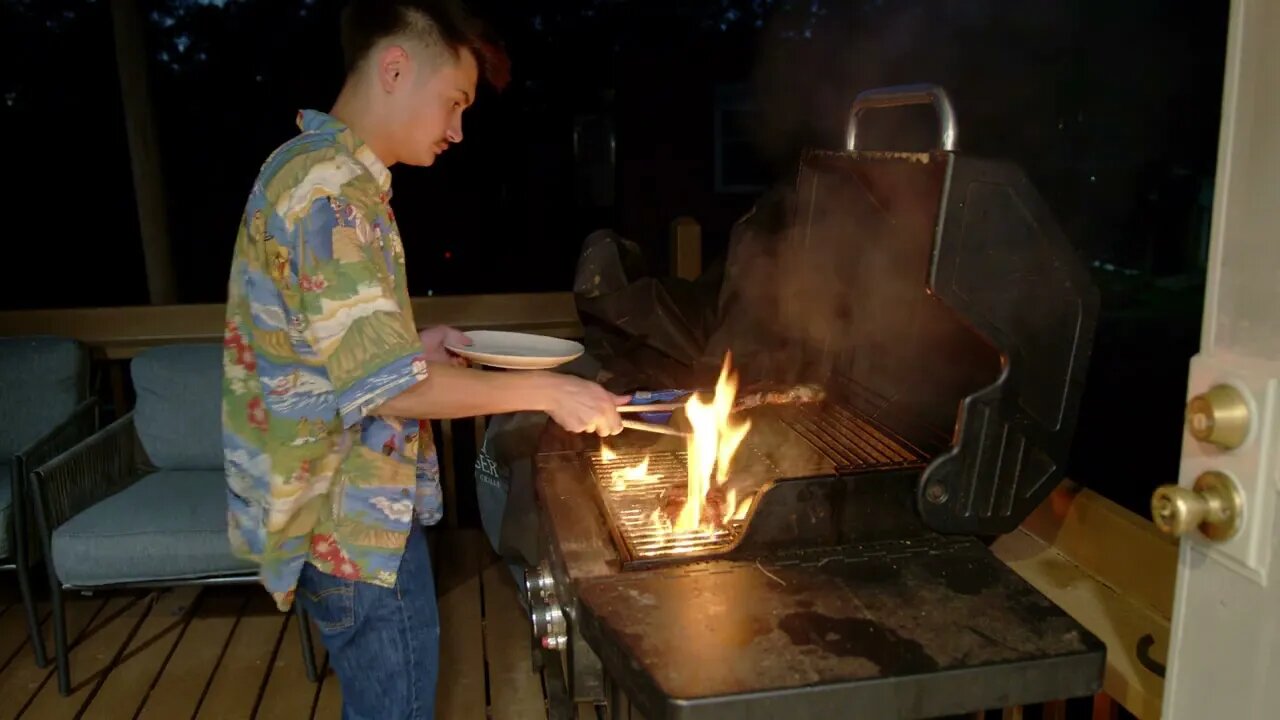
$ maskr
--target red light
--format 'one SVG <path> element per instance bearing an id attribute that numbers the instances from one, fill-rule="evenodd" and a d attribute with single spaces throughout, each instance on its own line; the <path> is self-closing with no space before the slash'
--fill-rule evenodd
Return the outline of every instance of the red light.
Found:
<path id="1" fill-rule="evenodd" d="M 447 261 L 448 260 L 452 258 L 452 254 L 451 251 L 445 251 L 444 253 L 444 257 Z"/>

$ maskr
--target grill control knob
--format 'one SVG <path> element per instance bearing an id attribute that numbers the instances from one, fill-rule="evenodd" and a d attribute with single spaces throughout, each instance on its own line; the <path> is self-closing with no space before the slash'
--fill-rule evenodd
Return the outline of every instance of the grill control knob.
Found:
<path id="1" fill-rule="evenodd" d="M 556 650 L 563 649 L 567 644 L 567 629 L 564 616 L 559 605 L 554 603 L 532 610 L 531 615 L 535 636 L 539 638 L 540 643 L 543 648 Z"/>
<path id="2" fill-rule="evenodd" d="M 1240 447 L 1248 437 L 1250 426 L 1250 411 L 1248 403 L 1242 392 L 1230 385 L 1220 384 L 1190 399 L 1186 411 L 1186 419 L 1189 432 L 1198 441 L 1213 444 L 1228 450 Z"/>
<path id="3" fill-rule="evenodd" d="M 1179 538 L 1193 529 L 1198 529 L 1201 534 L 1209 540 L 1221 542 L 1234 536 L 1242 523 L 1244 508 L 1243 499 L 1234 482 L 1225 474 L 1215 471 L 1208 471 L 1198 476 L 1192 489 L 1174 485 L 1162 486 L 1154 492 L 1151 503 L 1152 516 L 1155 524 L 1162 532 Z"/>
<path id="4" fill-rule="evenodd" d="M 555 583 L 549 568 L 544 565 L 525 571 L 525 588 L 527 596 L 531 601 L 541 601 L 552 596 Z"/>

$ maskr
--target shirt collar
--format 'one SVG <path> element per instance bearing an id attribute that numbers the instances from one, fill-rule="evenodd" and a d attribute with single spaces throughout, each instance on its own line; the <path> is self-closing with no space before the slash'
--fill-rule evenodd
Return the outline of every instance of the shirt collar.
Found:
<path id="1" fill-rule="evenodd" d="M 390 193 L 391 179 L 391 172 L 386 166 L 362 140 L 358 138 L 350 128 L 334 117 L 326 113 L 314 110 L 306 109 L 299 111 L 296 123 L 304 133 L 330 134 L 353 154 L 371 173 L 384 193 Z"/>

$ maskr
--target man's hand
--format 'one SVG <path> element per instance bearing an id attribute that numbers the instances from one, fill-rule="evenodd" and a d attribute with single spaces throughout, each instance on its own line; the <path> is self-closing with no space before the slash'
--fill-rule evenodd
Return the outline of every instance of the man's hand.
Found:
<path id="1" fill-rule="evenodd" d="M 546 372 L 539 378 L 541 387 L 542 407 L 555 422 L 569 432 L 591 432 L 603 437 L 615 435 L 622 431 L 621 417 L 616 408 L 629 402 L 629 397 L 615 395 L 596 383 L 573 376 Z"/>
<path id="2" fill-rule="evenodd" d="M 470 346 L 473 342 L 463 332 L 448 326 L 433 326 L 419 333 L 427 362 L 438 363 L 447 363 L 464 368 L 467 364 L 465 359 L 452 353 L 443 346 L 446 344 Z"/>

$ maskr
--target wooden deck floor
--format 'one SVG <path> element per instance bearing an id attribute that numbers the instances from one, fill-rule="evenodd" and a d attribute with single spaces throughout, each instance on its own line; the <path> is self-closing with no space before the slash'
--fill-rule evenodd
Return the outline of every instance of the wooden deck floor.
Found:
<path id="1" fill-rule="evenodd" d="M 265 593 L 255 587 L 195 588 L 106 593 L 89 597 L 71 596 L 67 609 L 68 636 L 71 640 L 72 695 L 59 696 L 53 662 L 44 670 L 35 666 L 13 574 L 0 575 L 0 720 L 18 717 L 51 720 L 62 718 L 224 718 L 339 719 L 341 698 L 337 677 L 329 671 L 318 634 L 313 632 L 322 682 L 314 685 L 305 678 L 296 615 L 277 612 Z M 524 720 L 547 717 L 543 681 L 531 668 L 529 622 L 518 602 L 514 581 L 477 530 L 442 532 L 437 543 L 437 580 L 442 630 L 437 717 L 451 719 Z M 46 602 L 40 608 L 48 648 L 52 648 L 51 611 Z"/>

